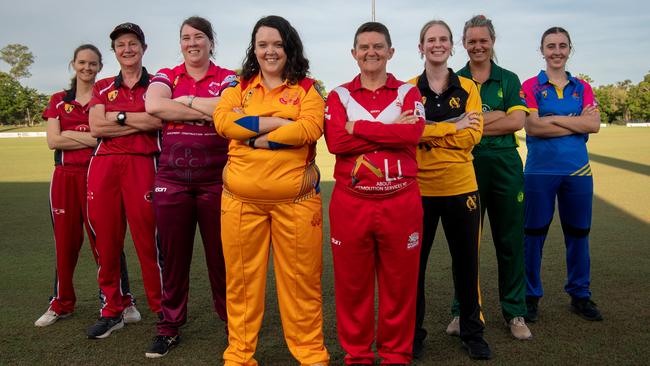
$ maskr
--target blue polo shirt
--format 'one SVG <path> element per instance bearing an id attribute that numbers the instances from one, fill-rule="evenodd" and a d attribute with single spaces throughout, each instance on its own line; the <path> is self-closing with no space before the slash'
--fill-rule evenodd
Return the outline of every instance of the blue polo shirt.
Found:
<path id="1" fill-rule="evenodd" d="M 547 138 L 543 138 L 531 136 L 526 137 L 528 152 L 524 172 L 526 174 L 568 175 L 573 176 L 592 176 L 586 145 L 588 134 L 573 134 L 566 136 Z M 565 116 L 578 116 L 586 106 L 596 105 L 592 89 L 588 83 L 572 76 L 567 72 L 568 82 L 562 89 L 549 81 L 545 71 L 541 71 L 538 75 L 525 81 L 522 85 L 522 89 L 527 106 L 531 112 L 537 111 L 540 117 L 556 115 Z"/>

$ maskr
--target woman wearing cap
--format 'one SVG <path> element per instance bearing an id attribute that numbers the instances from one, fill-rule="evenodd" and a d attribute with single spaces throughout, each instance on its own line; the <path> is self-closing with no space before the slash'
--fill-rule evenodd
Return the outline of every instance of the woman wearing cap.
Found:
<path id="1" fill-rule="evenodd" d="M 482 140 L 473 148 L 474 164 L 481 200 L 481 217 L 483 218 L 487 209 L 490 221 L 490 226 L 496 251 L 498 268 L 499 294 L 502 313 L 513 337 L 523 340 L 531 339 L 532 335 L 523 317 L 526 312 L 523 231 L 523 166 L 517 150 L 518 144 L 514 133 L 523 127 L 527 111 L 526 105 L 521 96 L 521 85 L 517 75 L 496 65 L 494 49 L 495 31 L 491 20 L 482 15 L 473 17 L 465 23 L 463 34 L 463 44 L 470 59 L 466 66 L 458 71 L 459 75 L 473 80 L 479 88 L 483 107 L 484 124 Z M 456 299 L 452 308 L 454 318 L 448 329 L 448 333 L 459 334 L 458 305 Z"/>
<path id="2" fill-rule="evenodd" d="M 455 291 L 460 303 L 460 339 L 472 359 L 491 359 L 491 351 L 483 336 L 484 325 L 481 317 L 478 282 L 478 254 L 480 234 L 480 206 L 478 190 L 473 166 L 471 150 L 480 141 L 482 129 L 481 99 L 476 85 L 469 79 L 458 76 L 446 65 L 452 52 L 453 42 L 451 30 L 443 20 L 433 20 L 426 23 L 420 31 L 419 50 L 425 59 L 424 72 L 410 81 L 417 85 L 423 98 L 427 124 L 417 152 L 419 170 L 417 177 L 421 192 L 424 215 L 424 225 L 418 284 L 418 296 L 416 314 L 416 327 L 413 350 L 416 357 L 421 356 L 427 332 L 423 327 L 425 312 L 424 284 L 428 258 L 434 239 L 439 220 L 441 220 L 451 255 Z M 430 136 L 430 131 L 442 122 L 469 123 L 469 128 L 456 131 L 456 127 L 446 136 Z"/>
<path id="3" fill-rule="evenodd" d="M 598 132 L 600 127 L 600 117 L 592 89 L 588 83 L 571 75 L 566 69 L 566 64 L 572 50 L 572 43 L 568 32 L 562 27 L 552 27 L 545 31 L 541 39 L 540 50 L 546 62 L 546 69 L 523 83 L 522 87 L 527 105 L 530 111 L 525 124 L 528 153 L 524 172 L 525 180 L 525 247 L 527 283 L 527 298 L 528 312 L 526 318 L 530 323 L 538 320 L 538 301 L 543 295 L 540 273 L 543 245 L 554 214 L 556 197 L 565 240 L 568 277 L 564 289 L 571 296 L 570 310 L 587 320 L 600 321 L 603 317 L 591 298 L 590 277 L 589 233 L 591 224 L 593 191 L 593 179 L 586 146 L 589 134 Z"/>
<path id="4" fill-rule="evenodd" d="M 215 65 L 211 60 L 215 45 L 213 28 L 208 20 L 195 16 L 185 20 L 180 27 L 180 46 L 185 62 L 175 67 L 161 69 L 154 77 L 147 91 L 146 108 L 149 113 L 164 120 L 161 154 L 157 171 L 153 199 L 160 244 L 160 249 L 164 262 L 162 275 L 163 285 L 163 294 L 161 302 L 162 316 L 157 326 L 157 336 L 146 354 L 150 359 L 164 356 L 170 348 L 179 343 L 179 328 L 187 321 L 187 305 L 190 271 L 195 231 L 198 223 L 203 243 L 212 293 L 213 306 L 221 320 L 227 321 L 226 306 L 225 270 L 220 234 L 220 215 L 222 184 L 222 171 L 227 159 L 228 141 L 216 134 L 211 116 L 223 90 L 236 80 L 234 72 Z"/>
<path id="5" fill-rule="evenodd" d="M 47 120 L 47 140 L 49 148 L 55 150 L 55 166 L 50 189 L 50 205 L 55 239 L 56 265 L 54 295 L 51 299 L 49 308 L 34 324 L 40 327 L 49 326 L 58 320 L 69 316 L 74 311 L 76 299 L 73 284 L 73 275 L 83 241 L 83 226 L 87 231 L 92 253 L 96 261 L 95 241 L 89 229 L 86 208 L 86 178 L 89 161 L 97 140 L 91 136 L 88 124 L 88 103 L 92 96 L 92 89 L 97 74 L 103 66 L 101 53 L 94 45 L 85 44 L 76 48 L 70 63 L 76 74 L 71 80 L 70 89 L 55 93 L 50 99 L 49 105 L 43 113 L 43 118 Z M 130 296 L 126 263 L 123 262 L 122 290 L 125 296 Z M 139 313 L 133 304 L 126 314 L 134 321 L 139 320 Z"/>
<path id="6" fill-rule="evenodd" d="M 322 260 L 322 219 L 318 169 L 315 164 L 316 142 L 323 132 L 324 103 L 314 80 L 306 77 L 309 64 L 303 55 L 303 47 L 297 31 L 283 17 L 267 16 L 256 23 L 242 68 L 241 84 L 225 91 L 214 112 L 215 127 L 221 136 L 230 139 L 228 163 L 225 168 L 221 223 L 223 246 L 226 268 L 229 345 L 224 353 L 225 365 L 257 365 L 254 356 L 264 311 L 264 294 L 269 253 L 272 246 L 279 304 L 285 339 L 292 354 L 301 365 L 326 365 L 330 357 L 323 344 L 321 284 Z"/>
<path id="7" fill-rule="evenodd" d="M 88 173 L 88 213 L 91 229 L 95 235 L 99 266 L 98 281 L 107 301 L 101 312 L 99 320 L 86 331 L 89 338 L 106 338 L 114 331 L 123 327 L 122 311 L 130 304 L 122 298 L 120 290 L 119 259 L 123 247 L 127 221 L 129 226 L 141 267 L 145 290 L 150 309 L 155 313 L 160 313 L 161 284 L 157 250 L 155 242 L 155 229 L 154 214 L 151 199 L 156 157 L 159 152 L 158 133 L 161 126 L 161 120 L 145 113 L 144 96 L 149 84 L 150 76 L 142 66 L 142 58 L 146 49 L 144 34 L 137 24 L 125 23 L 117 26 L 110 35 L 112 48 L 120 65 L 120 72 L 117 76 L 100 80 L 94 85 L 89 121 L 92 136 L 100 139 L 91 161 Z"/>

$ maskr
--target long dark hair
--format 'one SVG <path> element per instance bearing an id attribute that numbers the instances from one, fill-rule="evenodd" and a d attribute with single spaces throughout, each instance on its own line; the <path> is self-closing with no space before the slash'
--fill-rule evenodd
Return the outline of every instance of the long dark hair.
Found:
<path id="1" fill-rule="evenodd" d="M 255 54 L 255 40 L 256 34 L 260 27 L 268 27 L 276 29 L 281 36 L 287 59 L 282 75 L 283 79 L 288 80 L 289 84 L 295 84 L 302 79 L 306 77 L 309 69 L 309 61 L 304 57 L 303 50 L 303 45 L 298 33 L 292 25 L 285 19 L 279 16 L 272 15 L 261 18 L 255 25 L 252 32 L 251 39 L 242 67 L 242 79 L 247 80 L 252 78 L 260 72 L 260 67 Z"/>
<path id="2" fill-rule="evenodd" d="M 100 69 L 100 71 L 103 65 L 102 59 L 102 55 L 98 48 L 91 44 L 82 44 L 76 48 L 73 54 L 73 58 L 70 63 L 70 65 L 74 64 L 77 58 L 79 52 L 85 50 L 89 50 L 93 52 L 98 56 Z M 75 76 L 71 80 L 69 92 L 76 94 L 77 82 L 77 76 L 75 71 Z"/>

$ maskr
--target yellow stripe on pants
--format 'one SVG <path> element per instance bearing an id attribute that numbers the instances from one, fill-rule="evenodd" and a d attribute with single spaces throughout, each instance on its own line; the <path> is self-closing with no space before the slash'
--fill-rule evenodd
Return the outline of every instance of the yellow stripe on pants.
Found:
<path id="1" fill-rule="evenodd" d="M 321 285 L 322 263 L 322 211 L 320 195 L 297 203 L 260 204 L 248 203 L 223 195 L 222 200 L 222 239 L 226 270 L 229 345 L 224 354 L 225 365 L 257 365 L 254 356 L 264 311 L 264 303 L 269 252 L 272 246 L 280 312 L 285 338 L 291 353 L 301 365 L 328 364 L 329 356 L 324 346 L 322 327 L 322 304 Z"/>

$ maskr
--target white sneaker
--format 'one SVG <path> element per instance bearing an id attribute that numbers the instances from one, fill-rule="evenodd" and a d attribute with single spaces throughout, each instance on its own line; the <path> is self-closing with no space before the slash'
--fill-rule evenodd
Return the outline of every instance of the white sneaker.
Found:
<path id="1" fill-rule="evenodd" d="M 126 323 L 135 323 L 140 321 L 141 319 L 141 315 L 136 306 L 132 304 L 124 309 L 122 315 L 125 324 Z"/>
<path id="2" fill-rule="evenodd" d="M 510 329 L 511 333 L 516 339 L 523 340 L 529 340 L 533 338 L 532 334 L 530 330 L 527 326 L 523 317 L 516 317 L 511 319 L 508 325 Z"/>
<path id="3" fill-rule="evenodd" d="M 54 324 L 57 320 L 65 318 L 70 316 L 72 314 L 70 313 L 62 314 L 58 314 L 54 312 L 51 308 L 48 308 L 46 312 L 40 317 L 35 321 L 34 325 L 38 327 L 45 327 Z"/>
<path id="4" fill-rule="evenodd" d="M 446 335 L 447 334 L 451 336 L 460 336 L 460 324 L 459 317 L 455 316 L 451 321 L 447 327 L 446 331 Z"/>

